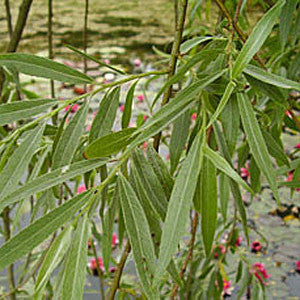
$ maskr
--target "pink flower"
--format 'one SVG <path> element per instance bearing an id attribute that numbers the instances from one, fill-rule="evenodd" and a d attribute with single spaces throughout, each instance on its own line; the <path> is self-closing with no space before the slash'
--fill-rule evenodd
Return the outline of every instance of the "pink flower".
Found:
<path id="1" fill-rule="evenodd" d="M 117 269 L 116 267 L 110 267 L 109 270 L 110 273 L 114 273 Z"/>
<path id="2" fill-rule="evenodd" d="M 289 110 L 286 110 L 285 114 L 287 114 L 285 115 L 291 118 L 292 118 L 292 116 Z"/>
<path id="3" fill-rule="evenodd" d="M 143 145 L 143 149 L 146 150 L 148 145 L 147 142 L 144 142 Z"/>
<path id="4" fill-rule="evenodd" d="M 261 263 L 254 263 L 250 268 L 250 272 L 255 275 L 260 282 L 265 285 L 267 284 L 266 281 L 263 280 L 272 277 L 268 274 L 267 273 L 265 267 L 265 265 Z"/>
<path id="5" fill-rule="evenodd" d="M 148 118 L 147 115 L 143 115 L 143 121 L 145 122 L 147 119 Z"/>
<path id="6" fill-rule="evenodd" d="M 86 131 L 90 131 L 91 129 L 91 125 L 89 125 L 86 127 Z"/>
<path id="7" fill-rule="evenodd" d="M 97 263 L 95 258 L 93 258 L 89 261 L 88 266 L 89 268 L 92 272 L 94 276 L 98 276 L 99 275 L 97 271 Z M 98 260 L 98 262 L 100 270 L 105 271 L 104 266 L 102 258 L 99 257 Z"/>
<path id="8" fill-rule="evenodd" d="M 286 180 L 287 182 L 292 181 L 293 181 L 293 172 L 289 172 L 288 175 L 287 179 Z M 295 191 L 300 191 L 300 188 L 295 188 Z"/>
<path id="9" fill-rule="evenodd" d="M 242 237 L 240 236 L 239 235 L 236 241 L 235 246 L 238 247 L 240 246 L 242 241 Z"/>
<path id="10" fill-rule="evenodd" d="M 73 104 L 72 108 L 71 109 L 71 113 L 73 113 L 77 112 L 78 108 L 79 110 L 79 105 L 77 104 Z M 65 107 L 65 111 L 68 111 L 70 107 L 70 105 L 68 105 Z"/>
<path id="11" fill-rule="evenodd" d="M 247 168 L 243 168 L 243 166 L 240 170 L 241 176 L 243 179 L 247 179 L 250 175 L 250 174 Z"/>
<path id="12" fill-rule="evenodd" d="M 299 260 L 295 262 L 296 268 L 296 272 L 299 273 L 300 273 L 300 260 Z"/>
<path id="13" fill-rule="evenodd" d="M 142 94 L 139 94 L 137 97 L 138 101 L 140 102 L 144 102 L 145 98 L 146 97 Z"/>
<path id="14" fill-rule="evenodd" d="M 110 64 L 110 60 L 109 59 L 105 59 L 102 61 L 106 64 Z"/>
<path id="15" fill-rule="evenodd" d="M 193 113 L 191 118 L 193 121 L 197 119 L 197 113 Z"/>
<path id="16" fill-rule="evenodd" d="M 80 194 L 84 192 L 85 190 L 86 192 L 86 188 L 84 184 L 80 185 L 79 185 L 77 189 L 77 194 Z"/>
<path id="17" fill-rule="evenodd" d="M 229 295 L 227 296 L 231 295 L 231 282 L 229 279 L 228 281 L 224 279 L 223 280 L 223 289 L 222 294 L 223 296 L 225 295 Z"/>
<path id="18" fill-rule="evenodd" d="M 136 68 L 137 66 L 137 68 L 141 66 L 141 60 L 137 58 L 135 59 L 134 59 L 133 63 Z"/>
<path id="19" fill-rule="evenodd" d="M 214 246 L 214 254 L 213 254 L 215 259 L 218 259 L 220 254 L 221 256 L 226 253 L 226 248 L 222 245 L 221 244 L 217 246 Z"/>
<path id="20" fill-rule="evenodd" d="M 121 112 L 123 112 L 125 108 L 125 105 L 122 104 L 119 108 Z"/>
<path id="21" fill-rule="evenodd" d="M 113 232 L 112 237 L 112 247 L 115 248 L 119 243 L 119 241 L 115 232 L 114 234 Z"/>
<path id="22" fill-rule="evenodd" d="M 260 242 L 259 241 L 256 241 L 252 242 L 252 245 L 251 252 L 256 253 L 260 252 L 262 250 L 262 246 Z"/>
<path id="23" fill-rule="evenodd" d="M 296 149 L 300 149 L 300 143 L 295 146 Z"/>
<path id="24" fill-rule="evenodd" d="M 94 111 L 96 112 L 93 112 L 92 116 L 95 117 L 98 113 L 98 111 Z"/>

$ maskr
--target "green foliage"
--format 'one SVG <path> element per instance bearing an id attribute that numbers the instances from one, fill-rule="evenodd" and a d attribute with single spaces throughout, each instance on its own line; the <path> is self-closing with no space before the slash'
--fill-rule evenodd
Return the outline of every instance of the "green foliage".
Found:
<path id="1" fill-rule="evenodd" d="M 157 63 L 158 68 L 167 61 L 171 71 L 165 79 L 166 70 L 131 75 L 69 45 L 72 51 L 120 76 L 120 80 L 102 83 L 77 70 L 54 61 L 31 54 L 12 53 L 0 55 L 1 72 L 5 79 L 0 86 L 0 210 L 2 221 L 0 236 L 6 241 L 0 246 L 0 271 L 18 262 L 29 276 L 28 280 L 21 279 L 10 293 L 17 295 L 23 291 L 32 299 L 82 299 L 86 286 L 88 273 L 97 273 L 102 291 L 106 287 L 112 298 L 117 291 L 117 299 L 130 295 L 139 298 L 156 299 L 173 297 L 203 299 L 220 298 L 228 280 L 234 278 L 240 286 L 238 298 L 242 297 L 252 285 L 255 297 L 266 297 L 266 288 L 254 275 L 253 262 L 247 258 L 248 249 L 238 245 L 240 236 L 244 236 L 248 246 L 251 238 L 258 230 L 250 224 L 245 204 L 259 197 L 264 206 L 276 206 L 275 202 L 260 195 L 267 189 L 279 206 L 285 202 L 280 193 L 281 187 L 290 188 L 292 197 L 299 187 L 300 161 L 299 150 L 284 149 L 283 133 L 299 136 L 300 128 L 299 111 L 299 40 L 300 8 L 296 0 L 278 1 L 269 9 L 264 1 L 255 1 L 266 11 L 252 29 L 248 22 L 250 4 L 246 1 L 215 1 L 224 13 L 233 17 L 222 21 L 213 30 L 204 24 L 202 10 L 206 9 L 206 19 L 210 16 L 211 2 L 191 0 L 183 42 L 178 31 L 172 54 L 154 50 L 165 59 Z M 18 78 L 18 73 L 74 84 L 92 84 L 98 87 L 77 97 L 59 101 L 55 97 L 44 99 L 26 90 Z M 143 82 L 143 77 L 150 77 L 142 87 L 146 88 L 156 79 L 160 80 L 155 96 L 146 100 L 146 108 L 135 114 L 135 92 Z M 96 260 L 98 252 L 103 254 L 99 270 L 92 269 L 87 273 L 87 262 L 92 255 Z M 100 102 L 89 133 L 86 128 L 94 100 Z M 138 281 L 127 275 L 126 260 L 134 260 Z M 29 206 L 30 224 L 19 231 L 23 213 Z M 78 103 L 80 107 L 77 112 L 65 108 Z M 126 82 L 131 82 L 125 97 L 122 93 Z M 118 111 L 121 103 L 125 103 L 122 117 Z M 236 29 L 251 32 L 247 38 Z M 239 263 L 236 269 L 230 264 L 233 259 Z M 116 273 L 110 273 L 110 266 L 117 266 Z M 130 122 L 135 118 L 138 124 L 132 128 Z M 17 100 L 18 92 L 27 98 Z M 170 153 L 170 162 L 163 158 Z M 115 241 L 118 230 L 119 244 Z M 164 105 L 159 104 L 163 95 Z M 243 176 L 241 168 L 248 172 Z M 284 180 L 289 173 L 290 181 Z M 37 278 L 32 285 L 31 277 Z M 189 216 L 193 216 L 189 225 Z"/>

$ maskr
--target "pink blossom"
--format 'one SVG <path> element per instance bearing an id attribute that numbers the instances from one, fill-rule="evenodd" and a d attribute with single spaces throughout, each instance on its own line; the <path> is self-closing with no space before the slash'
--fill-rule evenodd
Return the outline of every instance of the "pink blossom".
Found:
<path id="1" fill-rule="evenodd" d="M 299 260 L 295 262 L 296 268 L 296 272 L 300 273 L 300 260 Z"/>
<path id="2" fill-rule="evenodd" d="M 300 149 L 300 143 L 298 143 L 295 147 L 296 149 Z"/>
<path id="3" fill-rule="evenodd" d="M 114 273 L 117 269 L 116 267 L 110 267 L 109 270 L 110 273 Z"/>
<path id="4" fill-rule="evenodd" d="M 221 255 L 222 255 L 226 253 L 226 248 L 222 245 L 221 244 L 217 246 L 215 244 L 214 249 L 214 258 L 218 259 L 220 254 Z"/>
<path id="5" fill-rule="evenodd" d="M 147 119 L 148 118 L 147 115 L 143 115 L 143 121 L 145 122 Z"/>
<path id="6" fill-rule="evenodd" d="M 262 246 L 260 242 L 259 241 L 255 241 L 253 242 L 252 243 L 252 247 L 251 251 L 255 253 L 257 253 L 261 251 L 262 250 Z"/>
<path id="7" fill-rule="evenodd" d="M 265 280 L 264 282 L 264 279 L 267 279 L 271 277 L 267 272 L 265 268 L 265 265 L 261 263 L 254 263 L 250 268 L 250 272 L 255 275 L 260 282 L 265 285 L 267 284 Z"/>
<path id="8" fill-rule="evenodd" d="M 110 60 L 109 59 L 105 59 L 102 61 L 106 64 L 110 64 Z"/>
<path id="9" fill-rule="evenodd" d="M 146 143 L 145 141 L 143 144 L 143 149 L 146 150 L 148 145 L 147 141 Z"/>
<path id="10" fill-rule="evenodd" d="M 112 247 L 115 248 L 119 243 L 119 241 L 115 232 L 114 234 L 113 232 L 112 237 Z"/>
<path id="11" fill-rule="evenodd" d="M 223 297 L 225 295 L 230 295 L 231 293 L 231 282 L 229 279 L 228 281 L 224 279 L 223 280 L 223 289 L 222 293 Z"/>
<path id="12" fill-rule="evenodd" d="M 241 177 L 245 179 L 249 177 L 250 175 L 250 174 L 247 168 L 243 168 L 243 167 L 240 169 Z"/>
<path id="13" fill-rule="evenodd" d="M 96 271 L 97 271 L 97 263 L 95 258 L 93 258 L 89 261 L 88 266 L 93 272 Z M 98 257 L 98 263 L 101 270 L 104 271 L 104 266 L 102 258 Z M 94 274 L 96 275 L 95 272 Z"/>
<path id="14" fill-rule="evenodd" d="M 236 241 L 235 246 L 238 247 L 240 246 L 242 241 L 242 237 L 240 236 L 239 235 Z"/>
<path id="15" fill-rule="evenodd" d="M 79 105 L 77 104 L 73 104 L 72 108 L 71 109 L 71 113 L 73 113 L 77 112 L 78 108 L 79 110 Z M 68 105 L 65 107 L 65 111 L 68 111 L 70 107 L 70 105 Z"/>
<path id="16" fill-rule="evenodd" d="M 79 185 L 77 189 L 77 194 L 80 194 L 84 192 L 85 190 L 86 192 L 86 188 L 84 184 L 80 185 Z"/>
<path id="17" fill-rule="evenodd" d="M 93 112 L 92 116 L 95 117 L 98 113 L 98 111 L 94 111 L 96 112 Z"/>
<path id="18" fill-rule="evenodd" d="M 193 121 L 197 119 L 197 113 L 193 113 L 191 118 Z"/>
<path id="19" fill-rule="evenodd" d="M 89 125 L 86 127 L 86 131 L 90 131 L 91 129 L 91 125 Z"/>
<path id="20" fill-rule="evenodd" d="M 285 115 L 291 118 L 292 116 L 289 110 L 286 110 L 285 114 L 287 114 Z"/>
<path id="21" fill-rule="evenodd" d="M 137 68 L 141 66 L 141 60 L 137 58 L 135 59 L 134 59 L 133 63 L 136 68 L 137 66 Z"/>
<path id="22" fill-rule="evenodd" d="M 137 97 L 138 101 L 140 102 L 144 102 L 145 98 L 146 97 L 142 94 L 139 94 Z"/>
<path id="23" fill-rule="evenodd" d="M 123 112 L 125 108 L 125 105 L 122 104 L 119 108 L 121 112 Z"/>

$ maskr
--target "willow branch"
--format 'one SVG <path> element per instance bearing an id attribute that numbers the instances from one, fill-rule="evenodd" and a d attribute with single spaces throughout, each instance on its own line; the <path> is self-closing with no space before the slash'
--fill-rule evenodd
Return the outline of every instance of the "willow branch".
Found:
<path id="1" fill-rule="evenodd" d="M 247 35 L 242 31 L 237 22 L 237 21 L 234 20 L 225 6 L 221 0 L 215 0 L 218 6 L 227 19 L 230 24 L 234 29 L 237 33 L 242 42 L 245 43 L 247 39 Z M 260 57 L 256 54 L 254 57 L 255 60 L 265 69 L 266 69 L 264 63 Z M 237 17 L 238 19 L 238 14 Z"/>
<path id="2" fill-rule="evenodd" d="M 180 272 L 180 278 L 182 279 L 186 271 L 187 267 L 189 263 L 192 258 L 193 254 L 194 246 L 196 238 L 196 234 L 199 216 L 197 212 L 196 211 L 193 220 L 193 222 L 191 230 L 191 237 L 189 249 L 188 253 L 185 259 Z M 176 296 L 178 291 L 178 285 L 179 284 L 175 283 L 172 290 L 171 299 L 175 299 Z"/>
<path id="3" fill-rule="evenodd" d="M 177 25 L 176 27 L 174 40 L 172 48 L 171 58 L 169 66 L 169 70 L 167 78 L 168 81 L 176 72 L 176 67 L 178 59 L 180 52 L 180 46 L 181 44 L 184 27 L 187 12 L 188 0 L 183 0 L 180 15 L 177 21 L 175 17 L 175 24 Z M 171 97 L 172 91 L 172 85 L 168 87 L 164 93 L 162 102 L 162 106 L 168 103 Z M 161 137 L 161 132 L 155 136 L 153 145 L 156 150 L 157 152 L 158 150 Z M 175 1 L 175 15 L 177 15 L 178 6 L 177 5 L 177 1 Z"/>
<path id="4" fill-rule="evenodd" d="M 123 271 L 126 261 L 131 250 L 131 246 L 129 241 L 127 241 L 127 243 L 125 247 L 120 260 L 118 264 L 116 272 L 114 278 L 113 284 L 108 298 L 109 300 L 113 300 L 115 299 L 115 295 L 119 287 L 119 285 Z"/>
<path id="5" fill-rule="evenodd" d="M 6 15 L 8 31 L 10 38 L 11 38 L 13 33 L 12 24 L 12 20 L 10 8 L 10 2 L 9 0 L 5 0 Z"/>

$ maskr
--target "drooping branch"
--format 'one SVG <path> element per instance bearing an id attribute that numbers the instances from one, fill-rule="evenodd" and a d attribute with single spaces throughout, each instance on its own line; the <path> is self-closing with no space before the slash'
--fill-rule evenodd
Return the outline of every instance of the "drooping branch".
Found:
<path id="1" fill-rule="evenodd" d="M 10 2 L 9 0 L 5 0 L 6 15 L 8 31 L 10 38 L 12 37 L 13 31 L 12 24 L 12 20 L 10 8 Z"/>

